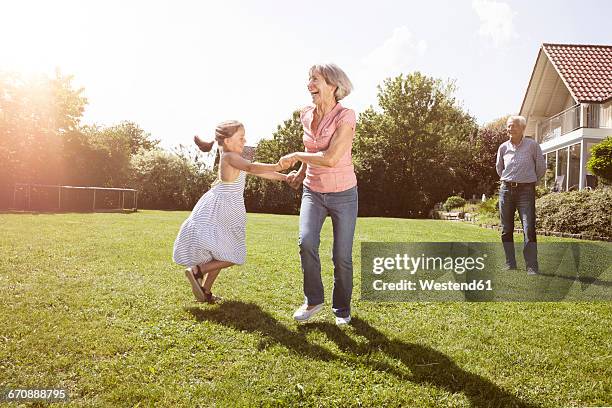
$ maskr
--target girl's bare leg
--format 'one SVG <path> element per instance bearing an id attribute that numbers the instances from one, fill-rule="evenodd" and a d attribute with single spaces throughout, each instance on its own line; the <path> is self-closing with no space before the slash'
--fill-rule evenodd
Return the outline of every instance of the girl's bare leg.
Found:
<path id="1" fill-rule="evenodd" d="M 203 289 L 205 293 L 211 293 L 211 289 L 214 282 L 219 274 L 221 270 L 221 268 L 215 270 L 209 271 L 207 275 L 203 284 Z"/>
<path id="2" fill-rule="evenodd" d="M 202 287 L 205 293 L 211 293 L 211 288 L 214 282 L 222 269 L 232 266 L 236 264 L 230 262 L 214 260 L 204 264 L 200 264 L 200 268 L 204 277 Z"/>
<path id="3" fill-rule="evenodd" d="M 235 264 L 230 262 L 224 261 L 220 261 L 215 260 L 205 263 L 199 265 L 201 271 L 203 275 L 215 270 L 229 267 L 234 265 Z"/>

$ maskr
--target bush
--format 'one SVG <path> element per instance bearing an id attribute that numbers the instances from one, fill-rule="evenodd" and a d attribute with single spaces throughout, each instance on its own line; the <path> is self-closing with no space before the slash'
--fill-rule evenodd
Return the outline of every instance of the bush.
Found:
<path id="1" fill-rule="evenodd" d="M 299 213 L 301 201 L 301 188 L 297 191 L 293 190 L 290 186 L 283 182 L 268 180 L 252 176 L 254 177 L 248 177 L 245 189 L 245 205 L 248 212 L 255 212 L 281 214 L 290 214 L 294 215 Z"/>
<path id="2" fill-rule="evenodd" d="M 191 210 L 200 197 L 209 189 L 216 176 L 212 171 L 198 168 L 194 163 L 190 162 L 185 158 L 163 150 L 151 150 L 133 156 L 131 161 L 132 173 L 131 183 L 138 191 L 138 200 L 139 208 L 174 210 Z"/>
<path id="3" fill-rule="evenodd" d="M 536 199 L 540 198 L 552 192 L 547 188 L 541 185 L 539 185 L 535 187 Z"/>
<path id="4" fill-rule="evenodd" d="M 498 216 L 499 212 L 499 196 L 494 196 L 479 204 L 478 213 L 483 214 L 490 214 L 488 215 Z"/>
<path id="5" fill-rule="evenodd" d="M 536 201 L 537 228 L 552 231 L 595 236 L 612 237 L 612 189 L 607 188 L 590 191 L 585 190 L 551 194 L 546 195 Z"/>
<path id="6" fill-rule="evenodd" d="M 443 206 L 443 207 L 445 211 L 449 211 L 452 209 L 465 206 L 466 202 L 467 201 L 463 198 L 459 196 L 451 196 L 447 198 L 447 199 Z"/>
<path id="7" fill-rule="evenodd" d="M 591 151 L 591 157 L 587 163 L 587 167 L 592 173 L 601 178 L 604 183 L 609 185 L 612 184 L 612 137 L 607 137 L 605 140 L 594 146 Z"/>

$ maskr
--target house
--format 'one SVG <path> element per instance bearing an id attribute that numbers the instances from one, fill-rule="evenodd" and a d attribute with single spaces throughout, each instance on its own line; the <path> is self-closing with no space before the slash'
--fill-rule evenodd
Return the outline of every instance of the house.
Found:
<path id="1" fill-rule="evenodd" d="M 546 158 L 548 168 L 545 183 L 548 188 L 556 184 L 557 189 L 563 191 L 582 189 L 586 187 L 595 187 L 597 183 L 596 177 L 588 172 L 586 166 L 592 146 L 600 142 L 608 136 L 612 136 L 612 46 L 591 45 L 550 44 L 544 43 L 540 49 L 519 114 L 527 119 L 526 135 L 538 141 Z"/>

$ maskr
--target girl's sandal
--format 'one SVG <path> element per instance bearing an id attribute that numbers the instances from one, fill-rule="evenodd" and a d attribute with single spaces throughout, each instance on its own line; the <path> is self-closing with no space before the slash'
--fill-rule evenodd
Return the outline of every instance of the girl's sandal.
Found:
<path id="1" fill-rule="evenodd" d="M 219 303 L 224 299 L 222 297 L 216 296 L 211 292 L 206 292 L 204 288 L 203 291 L 203 292 L 206 299 L 205 302 L 210 304 L 214 304 Z"/>
<path id="2" fill-rule="evenodd" d="M 192 288 L 192 291 L 197 300 L 201 302 L 208 302 L 207 298 L 198 280 L 204 278 L 198 265 L 195 266 L 197 270 L 195 273 L 193 268 L 189 268 L 185 269 L 185 274 Z"/>
<path id="3" fill-rule="evenodd" d="M 192 268 L 192 271 L 193 275 L 197 281 L 201 288 L 203 286 L 204 276 L 204 275 L 201 270 L 199 265 L 197 265 L 195 266 L 196 270 L 194 273 Z"/>

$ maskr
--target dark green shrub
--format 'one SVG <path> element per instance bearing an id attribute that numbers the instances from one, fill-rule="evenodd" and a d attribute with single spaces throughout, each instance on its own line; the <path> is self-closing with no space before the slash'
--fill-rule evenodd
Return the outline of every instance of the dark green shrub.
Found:
<path id="1" fill-rule="evenodd" d="M 539 185 L 535 187 L 536 198 L 540 198 L 547 194 L 551 193 L 550 189 L 547 188 Z"/>
<path id="2" fill-rule="evenodd" d="M 176 210 L 191 210 L 198 200 L 211 186 L 217 175 L 210 170 L 199 169 L 196 165 L 185 158 L 163 150 L 151 150 L 136 155 L 131 159 L 132 176 L 129 184 L 138 190 L 138 208 Z"/>
<path id="3" fill-rule="evenodd" d="M 609 185 L 612 184 L 612 137 L 607 137 L 605 140 L 592 147 L 591 152 L 591 157 L 587 163 L 587 167 L 592 173 L 601 178 L 604 183 Z"/>
<path id="4" fill-rule="evenodd" d="M 245 190 L 245 205 L 248 212 L 256 212 L 280 214 L 298 214 L 301 203 L 301 188 L 297 191 L 293 190 L 290 186 L 283 182 L 267 180 L 253 176 L 247 178 Z"/>
<path id="5" fill-rule="evenodd" d="M 499 198 L 498 196 L 494 196 L 479 204 L 478 211 L 478 213 L 491 215 L 498 216 L 499 212 Z"/>
<path id="6" fill-rule="evenodd" d="M 560 193 L 548 194 L 536 201 L 537 228 L 552 231 L 597 236 L 612 237 L 612 189 L 607 188 L 590 191 L 575 191 Z"/>
<path id="7" fill-rule="evenodd" d="M 443 206 L 443 207 L 445 211 L 449 211 L 452 209 L 465 206 L 466 202 L 467 201 L 463 198 L 459 196 L 451 196 L 447 198 L 447 199 Z"/>

